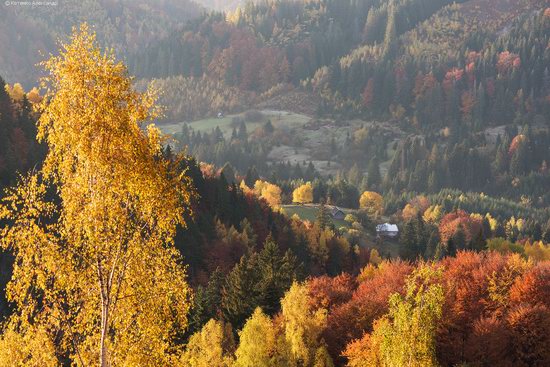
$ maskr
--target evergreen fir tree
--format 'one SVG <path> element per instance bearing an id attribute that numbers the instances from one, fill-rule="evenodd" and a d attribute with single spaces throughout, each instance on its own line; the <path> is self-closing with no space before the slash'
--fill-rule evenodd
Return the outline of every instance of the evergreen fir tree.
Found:
<path id="1" fill-rule="evenodd" d="M 297 261 L 295 256 L 289 251 L 283 257 L 280 253 L 279 246 L 275 243 L 271 237 L 267 238 L 263 250 L 259 253 L 257 264 L 260 280 L 257 286 L 260 298 L 260 305 L 266 314 L 273 315 L 280 310 L 280 300 L 296 279 Z"/>
<path id="2" fill-rule="evenodd" d="M 368 167 L 367 180 L 367 184 L 369 188 L 369 189 L 374 190 L 378 189 L 381 183 L 381 176 L 378 161 L 376 157 L 375 157 L 370 160 Z"/>
<path id="3" fill-rule="evenodd" d="M 331 226 L 332 223 L 329 211 L 327 207 L 325 206 L 324 201 L 322 201 L 319 207 L 317 214 L 315 223 L 316 223 L 319 228 L 324 229 L 327 227 Z"/>
<path id="4" fill-rule="evenodd" d="M 453 238 L 452 236 L 447 242 L 445 250 L 445 255 L 443 256 L 449 256 L 453 257 L 456 256 L 457 251 L 457 247 Z M 441 256 L 441 254 L 438 255 Z"/>
<path id="5" fill-rule="evenodd" d="M 260 295 L 257 286 L 260 280 L 260 275 L 257 271 L 257 253 L 250 256 L 244 255 L 227 276 L 225 284 L 222 290 L 223 302 L 223 312 L 224 318 L 232 324 L 235 328 L 240 329 L 246 320 L 252 313 L 259 303 Z"/>
<path id="6" fill-rule="evenodd" d="M 457 229 L 452 238 L 453 245 L 455 246 L 456 250 L 462 250 L 466 249 L 466 244 L 467 246 L 466 239 L 466 235 L 463 227 L 462 224 L 459 224 Z"/>
<path id="7" fill-rule="evenodd" d="M 263 129 L 267 135 L 272 134 L 274 132 L 274 128 L 272 124 L 271 120 L 269 120 L 263 125 Z"/>
<path id="8" fill-rule="evenodd" d="M 486 249 L 487 242 L 484 237 L 481 229 L 476 236 L 471 242 L 471 244 L 470 248 L 475 251 L 482 251 Z"/>
<path id="9" fill-rule="evenodd" d="M 438 249 L 440 239 L 437 231 L 432 231 L 432 232 L 428 241 L 424 255 L 425 260 L 426 259 L 432 259 L 436 260 L 436 257 Z"/>
<path id="10" fill-rule="evenodd" d="M 510 172 L 514 175 L 521 175 L 525 174 L 528 170 L 529 166 L 528 143 L 524 142 L 519 144 L 517 148 L 513 154 L 510 163 Z"/>
<path id="11" fill-rule="evenodd" d="M 502 223 L 498 223 L 498 224 L 495 231 L 494 236 L 494 237 L 505 238 L 506 236 L 506 231 Z"/>
<path id="12" fill-rule="evenodd" d="M 248 187 L 253 188 L 257 180 L 261 179 L 260 178 L 255 166 L 251 166 L 253 167 L 249 167 L 245 176 L 245 183 Z"/>
<path id="13" fill-rule="evenodd" d="M 415 229 L 416 239 L 415 248 L 415 252 L 414 256 L 423 256 L 426 251 L 427 245 L 429 240 L 428 235 L 429 235 L 424 221 L 421 213 L 418 213 L 415 219 L 414 218 L 415 224 Z"/>
<path id="14" fill-rule="evenodd" d="M 228 162 L 226 162 L 221 171 L 221 175 L 223 175 L 226 181 L 229 185 L 231 185 L 235 183 L 235 171 L 231 164 Z"/>
<path id="15" fill-rule="evenodd" d="M 400 237 L 400 256 L 404 259 L 413 260 L 416 255 L 417 239 L 416 230 L 414 220 L 409 220 L 405 225 Z"/>
<path id="16" fill-rule="evenodd" d="M 248 139 L 248 135 L 246 125 L 247 124 L 243 121 L 241 121 L 238 128 L 238 132 L 237 135 L 240 140 L 246 142 Z"/>
<path id="17" fill-rule="evenodd" d="M 225 277 L 222 271 L 217 268 L 211 275 L 208 283 L 206 287 L 200 286 L 197 288 L 193 302 L 193 307 L 191 308 L 189 317 L 190 321 L 190 329 L 186 332 L 190 335 L 199 330 L 207 322 L 211 319 L 216 319 L 221 316 L 222 296 L 222 288 L 224 283 Z"/>

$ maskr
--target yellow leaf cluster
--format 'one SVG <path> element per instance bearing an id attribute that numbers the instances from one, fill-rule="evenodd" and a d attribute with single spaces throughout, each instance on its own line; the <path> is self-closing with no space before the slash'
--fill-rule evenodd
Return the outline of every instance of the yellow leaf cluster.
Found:
<path id="1" fill-rule="evenodd" d="M 433 205 L 429 207 L 428 207 L 423 214 L 423 220 L 428 223 L 433 224 L 435 224 L 439 222 L 443 214 L 443 207 L 440 205 Z"/>
<path id="2" fill-rule="evenodd" d="M 356 367 L 371 366 L 388 367 L 392 366 L 433 367 L 438 366 L 435 350 L 437 325 L 442 315 L 444 296 L 442 287 L 434 282 L 442 275 L 440 270 L 428 265 L 423 265 L 407 279 L 407 291 L 404 297 L 398 293 L 393 294 L 389 301 L 390 305 L 388 314 L 374 322 L 373 333 L 364 335 L 363 341 L 367 348 L 356 348 L 352 343 L 345 354 L 349 359 L 348 365 Z"/>
<path id="3" fill-rule="evenodd" d="M 302 185 L 297 188 L 293 191 L 293 203 L 304 204 L 313 202 L 313 190 L 312 186 L 310 182 L 307 183 Z"/>
<path id="4" fill-rule="evenodd" d="M 254 191 L 257 196 L 263 199 L 273 208 L 280 206 L 281 202 L 281 196 L 282 192 L 281 188 L 274 184 L 265 181 L 257 180 L 254 186 Z"/>
<path id="5" fill-rule="evenodd" d="M 546 245 L 541 241 L 536 241 L 531 244 L 528 240 L 524 246 L 525 255 L 527 255 L 529 259 L 533 260 L 535 262 L 546 261 L 550 260 L 550 245 Z"/>
<path id="6" fill-rule="evenodd" d="M 12 86 L 8 84 L 5 85 L 5 89 L 8 94 L 13 101 L 17 102 L 21 102 L 25 96 L 25 92 L 21 84 L 20 83 L 16 83 Z"/>
<path id="7" fill-rule="evenodd" d="M 213 319 L 206 323 L 200 331 L 192 335 L 186 347 L 186 351 L 183 355 L 182 361 L 184 366 L 197 367 L 231 367 L 233 364 L 233 359 L 231 355 L 234 349 L 234 341 L 232 331 L 230 325 Z"/>
<path id="8" fill-rule="evenodd" d="M 242 331 L 239 332 L 239 338 L 240 342 L 235 354 L 236 358 L 235 367 L 272 367 L 271 358 L 276 349 L 276 334 L 270 318 L 262 312 L 261 308 L 257 308 L 251 317 L 246 323 Z"/>
<path id="9" fill-rule="evenodd" d="M 45 331 L 39 328 L 34 328 L 25 333 L 19 333 L 10 328 L 5 331 L 3 335 L 0 335 L 0 367 L 32 367 L 55 366 L 60 366 L 56 358 L 54 345 Z"/>
<path id="10" fill-rule="evenodd" d="M 369 191 L 365 191 L 361 196 L 359 202 L 360 208 L 365 210 L 371 215 L 378 215 L 382 213 L 383 209 L 383 197 L 379 194 L 375 192 Z"/>
<path id="11" fill-rule="evenodd" d="M 326 325 L 327 314 L 325 309 L 313 311 L 309 305 L 308 290 L 305 284 L 294 283 L 281 301 L 282 312 L 285 323 L 285 337 L 290 346 L 291 353 L 300 365 L 308 366 L 313 361 L 316 352 L 319 347 L 319 340 L 321 333 Z"/>

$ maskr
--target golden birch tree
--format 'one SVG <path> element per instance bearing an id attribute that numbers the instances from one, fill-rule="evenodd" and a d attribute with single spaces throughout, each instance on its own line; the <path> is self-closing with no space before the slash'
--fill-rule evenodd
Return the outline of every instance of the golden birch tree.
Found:
<path id="1" fill-rule="evenodd" d="M 321 334 L 326 326 L 327 318 L 327 313 L 325 309 L 321 308 L 312 311 L 311 303 L 308 294 L 308 287 L 304 284 L 294 283 L 281 301 L 282 315 L 284 320 L 285 336 L 297 365 L 304 366 L 311 366 L 316 358 L 316 352 L 324 353 L 318 349 L 323 347 L 321 340 Z M 318 362 L 321 363 L 324 358 L 319 354 Z"/>
<path id="2" fill-rule="evenodd" d="M 236 358 L 234 367 L 269 367 L 273 366 L 273 359 L 276 355 L 276 331 L 269 316 L 265 315 L 259 306 L 247 321 L 243 328 L 239 333 L 240 343 L 235 353 Z"/>
<path id="3" fill-rule="evenodd" d="M 102 53 L 87 25 L 82 25 L 62 48 L 60 54 L 43 63 L 49 75 L 42 83 L 47 92 L 41 104 L 38 139 L 48 144 L 48 152 L 42 171 L 23 178 L 17 188 L 11 190 L 0 205 L 0 221 L 7 224 L 0 233 L 2 247 L 13 252 L 15 259 L 13 276 L 7 287 L 7 296 L 16 306 L 16 311 L 7 324 L 1 344 L 12 345 L 19 340 L 24 345 L 38 329 L 42 340 L 46 334 L 57 356 L 68 357 L 76 366 L 163 366 L 177 364 L 181 351 L 175 342 L 177 335 L 187 324 L 190 293 L 180 255 L 171 242 L 177 225 L 183 225 L 192 191 L 188 178 L 174 169 L 175 165 L 161 156 L 161 135 L 155 127 L 143 128 L 145 123 L 159 115 L 154 91 L 136 92 L 123 64 L 116 61 L 113 52 Z M 21 357 L 30 360 L 44 350 L 36 349 Z"/>
<path id="4" fill-rule="evenodd" d="M 280 206 L 281 200 L 282 191 L 280 187 L 274 184 L 265 181 L 257 180 L 254 187 L 255 194 L 259 197 L 264 199 L 272 208 L 276 208 Z"/>
<path id="5" fill-rule="evenodd" d="M 366 210 L 369 215 L 377 216 L 382 213 L 383 209 L 383 197 L 379 194 L 375 192 L 369 191 L 365 191 L 361 196 L 359 202 L 360 208 Z"/>
<path id="6" fill-rule="evenodd" d="M 212 319 L 204 325 L 202 329 L 191 336 L 187 345 L 182 360 L 183 367 L 231 367 L 233 364 L 233 358 L 231 354 L 235 349 L 235 342 L 230 324 L 225 324 L 221 321 Z"/>
<path id="7" fill-rule="evenodd" d="M 367 334 L 360 340 L 350 344 L 344 354 L 349 360 L 348 366 L 353 367 L 392 367 L 396 366 L 419 367 L 434 367 L 438 366 L 436 355 L 436 332 L 438 323 L 442 315 L 442 308 L 444 300 L 443 288 L 438 282 L 441 277 L 442 270 L 431 265 L 421 264 L 417 270 L 407 279 L 405 297 L 396 292 L 389 299 L 389 310 L 388 314 L 374 322 L 372 334 Z"/>

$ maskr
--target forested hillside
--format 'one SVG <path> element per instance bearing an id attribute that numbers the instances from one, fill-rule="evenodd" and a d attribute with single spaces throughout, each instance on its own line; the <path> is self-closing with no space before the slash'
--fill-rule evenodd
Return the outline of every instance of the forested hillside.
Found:
<path id="1" fill-rule="evenodd" d="M 545 0 L 322 0 L 196 1 L 216 11 L 208 12 L 188 0 L 70 0 L 49 8 L 3 7 L 0 16 L 0 86 L 0 367 L 25 366 L 344 367 L 545 367 L 550 365 L 550 43 L 550 8 Z M 47 77 L 39 81 L 34 62 Z M 54 53 L 38 57 L 34 50 Z"/>
<path id="2" fill-rule="evenodd" d="M 246 0 L 196 0 L 195 2 L 204 6 L 204 7 L 216 10 L 233 11 L 238 7 L 246 3 Z"/>
<path id="3" fill-rule="evenodd" d="M 394 2 L 312 1 L 307 3 L 291 1 L 250 3 L 226 15 L 212 14 L 192 22 L 183 29 L 132 58 L 134 71 L 142 77 L 157 78 L 156 83 L 166 89 L 165 103 L 169 106 L 167 117 L 172 121 L 190 121 L 224 112 L 240 112 L 257 104 L 270 103 L 296 89 L 309 94 L 316 107 L 317 120 L 293 135 L 306 138 L 283 141 L 297 152 L 303 150 L 311 131 L 324 125 L 347 129 L 344 136 L 331 132 L 324 142 L 327 151 L 315 151 L 301 156 L 304 161 L 315 161 L 314 169 L 336 173 L 348 181 L 351 174 L 357 187 L 367 175 L 372 159 L 380 165 L 381 177 L 378 188 L 386 192 L 436 192 L 445 187 L 519 199 L 524 196 L 535 205 L 548 205 L 548 182 L 550 99 L 550 47 L 550 12 L 544 9 L 544 2 L 516 0 L 494 5 L 489 1 L 474 0 L 458 3 L 419 0 Z M 250 147 L 261 159 L 250 159 L 242 139 L 229 147 L 206 148 L 201 139 L 188 139 L 184 133 L 182 147 L 187 145 L 199 158 L 223 166 L 225 162 L 214 159 L 214 155 L 224 157 L 243 174 L 255 164 L 262 177 L 273 178 L 277 165 L 266 165 L 266 157 L 273 157 L 284 129 L 276 129 L 276 134 L 266 137 L 261 148 Z M 298 110 L 289 101 L 282 107 Z M 324 169 L 333 162 L 335 169 Z M 357 118 L 367 123 L 356 124 Z M 191 89 L 199 93 L 186 94 Z"/>
<path id="4" fill-rule="evenodd" d="M 389 4 L 375 0 L 358 2 L 346 0 L 342 1 L 266 1 L 255 4 L 250 2 L 225 16 L 214 14 L 192 23 L 163 42 L 156 44 L 141 57 L 136 57 L 134 69 L 140 77 L 163 77 L 176 74 L 188 76 L 198 76 L 211 71 L 211 76 L 220 77 L 230 85 L 240 85 L 245 89 L 266 90 L 281 81 L 291 81 L 296 83 L 314 74 L 321 66 L 330 65 L 364 41 L 364 30 L 369 12 L 387 14 Z M 402 34 L 430 16 L 436 11 L 451 2 L 442 0 L 416 0 L 395 2 L 392 8 L 396 18 L 390 22 L 395 28 L 396 35 Z M 273 76 L 273 67 L 280 63 L 278 57 L 283 59 L 287 69 L 278 74 L 279 79 Z M 272 72 L 264 77 L 264 84 L 256 80 L 254 73 L 263 68 Z M 385 28 L 386 20 L 381 18 L 380 29 Z M 251 52 L 255 47 L 259 47 L 259 52 Z M 245 55 L 249 57 L 243 65 Z M 198 50 L 191 54 L 188 50 Z M 266 57 L 269 52 L 273 57 Z"/>
<path id="5" fill-rule="evenodd" d="M 119 57 L 124 57 L 129 52 L 145 46 L 170 34 L 173 30 L 182 25 L 188 20 L 200 15 L 204 10 L 191 0 L 155 0 L 151 1 L 119 0 L 66 0 L 68 1 L 44 2 L 49 4 L 35 6 L 20 4 L 2 3 L 0 10 L 0 74 L 10 83 L 20 82 L 27 88 L 37 86 L 38 69 L 35 65 L 49 54 L 57 50 L 56 40 L 66 41 L 73 27 L 85 20 L 95 28 L 102 44 L 116 49 Z"/>
<path id="6" fill-rule="evenodd" d="M 548 15 L 536 11 L 543 8 L 544 2 L 516 0 L 492 7 L 489 1 L 472 1 L 450 5 L 447 1 L 423 0 L 378 3 L 374 1 L 356 2 L 346 1 L 309 2 L 280 1 L 246 5 L 226 15 L 212 14 L 194 22 L 131 59 L 132 68 L 140 77 L 163 78 L 178 75 L 186 77 L 205 77 L 225 82 L 226 87 L 238 87 L 244 91 L 264 92 L 281 83 L 291 83 L 299 87 L 301 82 L 326 98 L 320 112 L 337 112 L 375 117 L 406 119 L 417 128 L 465 125 L 473 131 L 491 125 L 512 123 L 548 113 L 546 97 L 548 93 Z"/>

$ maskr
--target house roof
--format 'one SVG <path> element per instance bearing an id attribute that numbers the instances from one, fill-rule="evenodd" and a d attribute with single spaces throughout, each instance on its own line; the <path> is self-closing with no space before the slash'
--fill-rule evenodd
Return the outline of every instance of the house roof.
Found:
<path id="1" fill-rule="evenodd" d="M 398 232 L 399 230 L 397 225 L 396 224 L 384 223 L 385 224 L 380 224 L 376 226 L 376 231 L 379 232 Z"/>
<path id="2" fill-rule="evenodd" d="M 331 208 L 330 211 L 333 214 L 340 213 L 338 212 L 344 213 L 341 209 L 335 206 Z"/>

